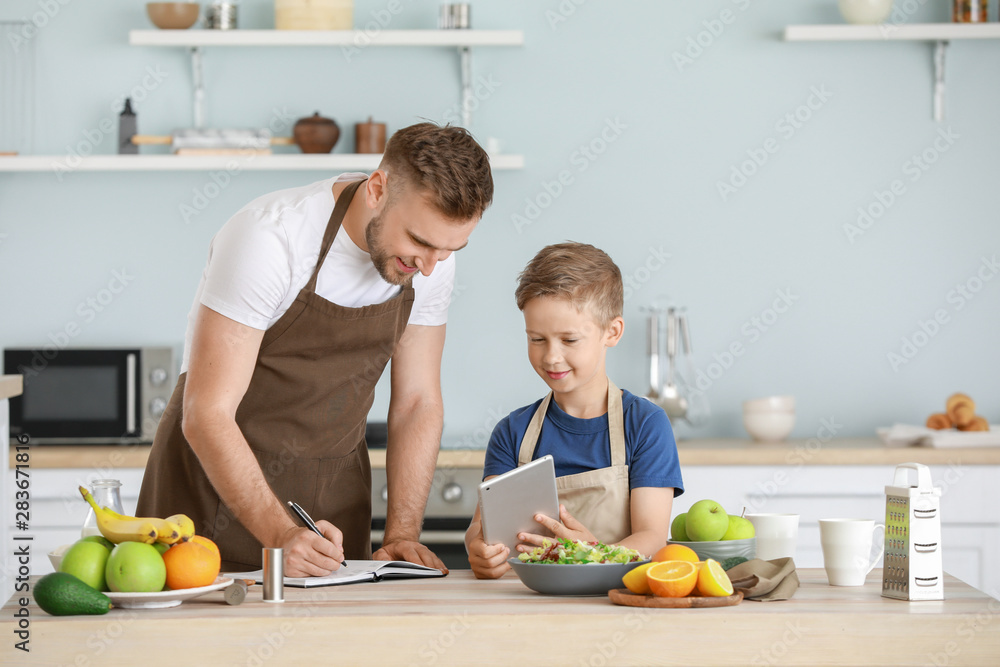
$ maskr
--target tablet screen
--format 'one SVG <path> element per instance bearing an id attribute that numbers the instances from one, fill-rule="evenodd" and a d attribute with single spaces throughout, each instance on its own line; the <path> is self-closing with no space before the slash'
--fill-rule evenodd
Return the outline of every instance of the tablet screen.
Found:
<path id="1" fill-rule="evenodd" d="M 479 485 L 480 510 L 485 542 L 489 544 L 505 544 L 510 550 L 512 555 L 516 555 L 517 535 L 521 532 L 550 535 L 549 531 L 534 520 L 534 515 L 540 513 L 555 519 L 559 518 L 559 504 L 553 458 L 547 455 L 520 467 L 486 481 Z"/>

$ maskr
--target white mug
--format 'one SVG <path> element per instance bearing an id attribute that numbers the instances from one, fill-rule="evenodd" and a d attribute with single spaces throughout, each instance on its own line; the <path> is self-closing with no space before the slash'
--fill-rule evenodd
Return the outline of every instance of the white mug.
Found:
<path id="1" fill-rule="evenodd" d="M 795 556 L 799 521 L 799 514 L 785 514 L 757 513 L 744 515 L 754 526 L 756 537 L 756 558 L 764 560 Z"/>
<path id="2" fill-rule="evenodd" d="M 874 568 L 884 552 L 884 525 L 867 519 L 832 518 L 834 519 L 819 519 L 821 544 L 824 558 L 824 566 L 831 586 L 863 586 L 867 574 Z M 883 533 L 878 542 L 878 552 L 874 559 L 871 558 L 873 539 L 876 531 L 881 528 Z"/>

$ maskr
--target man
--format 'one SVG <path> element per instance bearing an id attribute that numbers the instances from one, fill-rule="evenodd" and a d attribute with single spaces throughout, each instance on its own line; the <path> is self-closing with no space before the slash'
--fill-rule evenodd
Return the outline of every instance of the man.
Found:
<path id="1" fill-rule="evenodd" d="M 444 568 L 443 563 L 418 540 L 444 420 L 439 377 L 446 317 L 454 279 L 454 252 L 463 248 L 494 194 L 488 156 L 464 129 L 423 123 L 399 130 L 389 141 L 378 169 L 370 175 L 348 174 L 308 186 L 265 195 L 238 212 L 215 237 L 189 320 L 181 376 L 155 437 L 138 504 L 139 515 L 162 516 L 182 512 L 194 518 L 198 532 L 219 544 L 225 571 L 260 568 L 262 546 L 284 548 L 286 577 L 328 575 L 345 559 L 370 559 L 370 464 L 364 440 L 365 423 L 379 377 L 392 357 L 387 456 L 389 503 L 384 542 L 375 559 L 399 559 Z M 325 539 L 301 526 L 286 509 L 293 499 L 314 518 Z"/>

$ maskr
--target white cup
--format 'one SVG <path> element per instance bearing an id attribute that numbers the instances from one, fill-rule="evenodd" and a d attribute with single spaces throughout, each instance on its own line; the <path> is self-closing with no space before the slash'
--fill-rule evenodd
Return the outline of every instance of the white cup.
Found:
<path id="1" fill-rule="evenodd" d="M 884 525 L 868 519 L 833 518 L 819 520 L 820 536 L 825 568 L 831 586 L 863 586 L 867 574 L 873 569 L 884 553 Z M 883 533 L 878 542 L 878 553 L 873 559 L 871 556 L 874 536 L 876 531 L 881 528 Z"/>
<path id="2" fill-rule="evenodd" d="M 756 557 L 763 560 L 769 560 L 785 557 L 795 557 L 798 532 L 799 514 L 791 514 L 756 513 L 744 515 L 754 526 L 756 537 Z"/>

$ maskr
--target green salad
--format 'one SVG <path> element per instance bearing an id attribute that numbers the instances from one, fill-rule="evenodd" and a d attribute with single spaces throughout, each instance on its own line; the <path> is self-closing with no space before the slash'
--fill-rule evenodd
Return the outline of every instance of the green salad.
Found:
<path id="1" fill-rule="evenodd" d="M 518 554 L 518 560 L 525 563 L 566 564 L 619 564 L 639 561 L 647 559 L 636 550 L 616 545 L 608 545 L 601 542 L 587 542 L 564 539 L 559 539 L 552 543 L 545 539 L 542 547 L 537 547 L 530 552 Z"/>

